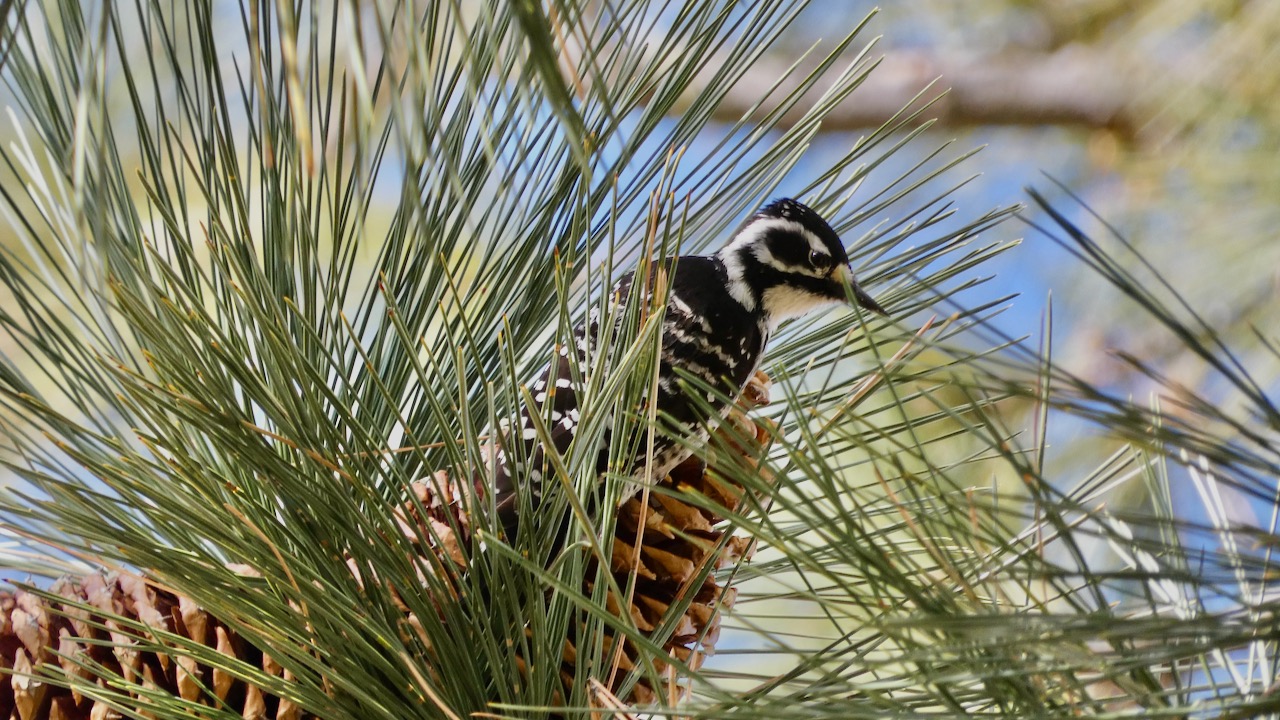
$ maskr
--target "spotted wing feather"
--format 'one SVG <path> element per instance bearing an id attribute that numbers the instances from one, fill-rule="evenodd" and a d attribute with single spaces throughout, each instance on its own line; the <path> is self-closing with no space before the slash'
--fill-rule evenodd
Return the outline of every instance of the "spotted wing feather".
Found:
<path id="1" fill-rule="evenodd" d="M 735 397 L 757 367 L 766 338 L 766 329 L 739 305 L 723 301 L 723 269 L 714 258 L 682 257 L 672 273 L 672 294 L 665 314 L 656 401 L 669 432 L 655 436 L 652 456 L 646 445 L 630 465 L 637 476 L 659 479 L 690 455 L 688 444 L 675 441 L 671 435 L 682 435 L 697 445 L 728 408 L 727 404 L 718 405 L 719 394 L 705 396 L 713 412 L 709 418 L 703 415 L 704 404 L 692 401 L 690 391 L 677 369 L 723 390 L 728 397 Z M 588 350 L 593 342 L 612 343 L 619 333 L 616 325 L 602 338 L 595 313 L 574 330 L 574 348 L 562 348 L 530 388 L 535 403 L 533 409 L 547 422 L 553 448 L 562 455 L 569 450 L 579 418 L 577 402 L 568 353 L 575 351 L 580 369 L 591 365 Z M 518 523 L 518 479 L 530 484 L 530 500 L 538 503 L 548 466 L 527 406 L 520 415 L 520 427 L 506 434 L 493 483 L 500 519 L 509 537 L 513 537 Z M 633 285 L 631 273 L 621 279 L 611 295 L 615 303 L 625 303 Z M 607 466 L 608 437 L 600 448 L 599 470 Z M 624 320 L 622 311 L 612 313 L 618 324 Z"/>
<path id="2" fill-rule="evenodd" d="M 616 326 L 604 339 L 600 336 L 597 312 L 593 311 L 587 320 L 574 328 L 573 347 L 562 346 L 529 389 L 534 401 L 533 412 L 537 412 L 546 425 L 552 446 L 559 455 L 567 453 L 573 440 L 580 416 L 569 353 L 575 352 L 579 370 L 583 371 L 591 365 L 590 348 L 598 342 L 610 342 L 617 333 Z M 526 405 L 521 411 L 519 428 L 505 435 L 498 457 L 493 483 L 499 518 L 509 538 L 513 537 L 518 523 L 518 495 L 516 483 L 522 476 L 530 485 L 530 500 L 535 506 L 541 500 L 543 479 L 551 470 L 548 464 L 545 447 L 539 442 L 530 407 Z M 628 273 L 617 284 L 610 296 L 619 304 L 630 290 L 632 274 Z M 599 466 L 602 471 L 607 460 L 604 448 L 600 450 Z M 615 311 L 614 316 L 620 319 L 621 313 Z"/>

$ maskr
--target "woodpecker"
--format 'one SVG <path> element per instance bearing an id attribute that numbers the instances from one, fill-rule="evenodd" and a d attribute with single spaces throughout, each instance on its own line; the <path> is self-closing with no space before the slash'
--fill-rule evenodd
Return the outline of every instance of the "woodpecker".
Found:
<path id="1" fill-rule="evenodd" d="M 857 284 L 839 236 L 817 212 L 795 200 L 784 197 L 764 205 L 740 227 L 726 244 L 712 255 L 669 258 L 659 264 L 667 269 L 670 289 L 663 323 L 655 408 L 673 432 L 656 436 L 651 455 L 646 444 L 630 465 L 634 492 L 645 479 L 655 483 L 692 454 L 690 447 L 702 444 L 760 365 L 768 340 L 782 322 L 852 296 L 859 306 L 885 316 L 887 312 Z M 517 526 L 518 482 L 530 483 L 533 503 L 540 501 L 544 476 L 550 472 L 529 412 L 549 421 L 548 434 L 558 453 L 567 452 L 580 417 L 568 353 L 576 352 L 580 369 L 590 366 L 590 346 L 599 336 L 600 311 L 594 310 L 574 330 L 574 348 L 564 346 L 529 387 L 535 406 L 522 408 L 519 428 L 507 433 L 496 458 L 492 483 L 499 516 L 509 539 L 514 539 Z M 695 401 L 681 372 L 723 390 L 723 395 L 704 396 L 706 402 Z M 634 273 L 628 273 L 615 285 L 611 301 L 625 305 L 633 284 Z M 602 472 L 608 463 L 607 445 L 600 450 L 599 467 Z M 523 443 L 523 453 L 516 452 L 513 443 Z M 625 313 L 612 313 L 620 324 Z M 527 459 L 521 468 L 517 456 Z"/>

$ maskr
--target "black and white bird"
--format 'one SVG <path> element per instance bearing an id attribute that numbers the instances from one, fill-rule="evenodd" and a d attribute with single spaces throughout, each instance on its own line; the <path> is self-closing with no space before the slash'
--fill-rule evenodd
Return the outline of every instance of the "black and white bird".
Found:
<path id="1" fill-rule="evenodd" d="M 667 258 L 670 292 L 663 322 L 656 397 L 657 409 L 674 432 L 656 436 L 653 452 L 633 459 L 630 475 L 639 481 L 658 481 L 691 455 L 690 445 L 700 445 L 731 408 L 731 403 L 758 368 L 770 336 L 782 322 L 852 296 L 862 307 L 881 314 L 888 314 L 857 284 L 839 236 L 817 212 L 793 199 L 779 199 L 762 207 L 742 225 L 725 246 L 712 255 Z M 600 337 L 598 309 L 574 330 L 575 348 L 564 347 L 529 388 L 537 407 L 523 409 L 520 429 L 510 432 L 498 453 L 492 485 L 500 517 L 509 538 L 514 538 L 518 517 L 517 483 L 529 483 L 533 502 L 539 501 L 544 476 L 550 472 L 529 412 L 548 420 L 548 434 L 559 454 L 567 452 L 580 418 L 568 352 L 576 352 L 579 368 L 589 367 L 590 344 Z M 680 371 L 724 391 L 722 396 L 695 400 Z M 613 302 L 626 304 L 635 274 L 627 273 L 612 292 Z M 600 470 L 606 466 L 605 446 L 601 451 Z M 623 311 L 612 314 L 622 323 Z"/>

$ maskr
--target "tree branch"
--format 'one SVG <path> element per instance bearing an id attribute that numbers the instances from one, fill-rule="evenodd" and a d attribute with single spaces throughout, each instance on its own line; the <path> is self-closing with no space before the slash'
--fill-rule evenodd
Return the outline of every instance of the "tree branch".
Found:
<path id="1" fill-rule="evenodd" d="M 1082 47 L 1069 47 L 1054 52 L 980 57 L 966 60 L 946 59 L 925 51 L 899 51 L 888 54 L 847 101 L 834 109 L 824 120 L 823 130 L 832 131 L 879 127 L 906 107 L 915 110 L 938 98 L 921 116 L 922 120 L 935 119 L 941 125 L 951 127 L 995 125 L 1058 125 L 1111 130 L 1125 138 L 1133 138 L 1139 123 L 1132 103 L 1134 78 L 1106 56 Z M 745 115 L 763 116 L 776 106 L 768 102 L 753 110 L 759 100 L 758 89 L 787 73 L 787 62 L 764 57 L 751 69 L 746 78 L 716 107 L 714 118 L 733 123 Z M 801 102 L 780 124 L 785 127 L 797 121 L 810 102 Z M 820 82 L 810 95 L 814 102 L 830 84 Z M 932 82 L 934 87 L 916 99 Z"/>

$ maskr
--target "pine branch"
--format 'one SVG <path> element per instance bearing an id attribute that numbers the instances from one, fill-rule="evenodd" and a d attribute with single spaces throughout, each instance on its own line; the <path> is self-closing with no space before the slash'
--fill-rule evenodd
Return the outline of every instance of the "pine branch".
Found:
<path id="1" fill-rule="evenodd" d="M 29 587 L 0 592 L 0 718 L 7 720 L 95 720 L 120 712 L 146 712 L 150 706 L 186 707 L 192 715 L 229 711 L 239 717 L 296 720 L 326 716 L 301 709 L 291 673 L 275 660 L 271 648 L 256 646 L 193 599 L 143 574 L 118 571 L 62 578 L 46 590 Z M 650 661 L 666 683 L 657 686 L 640 676 L 639 648 L 614 633 L 602 638 L 612 663 L 608 686 L 597 683 L 596 697 L 646 707 L 660 700 L 665 707 L 677 707 L 689 693 L 684 675 L 716 650 L 722 615 L 733 608 L 735 590 L 718 579 L 752 556 L 751 542 L 724 523 L 725 515 L 747 511 L 760 503 L 715 466 L 706 469 L 698 458 L 691 458 L 642 498 L 631 497 L 619 509 L 619 527 L 612 541 L 611 571 L 620 585 L 633 589 L 626 599 L 608 596 L 608 611 L 625 614 L 641 632 L 658 640 L 667 658 Z M 428 557 L 423 564 L 441 568 L 451 592 L 431 598 L 434 606 L 463 603 L 457 590 L 469 564 L 464 549 L 471 545 L 466 535 L 473 523 L 466 510 L 477 505 L 463 497 L 484 490 L 457 484 L 443 471 L 431 480 L 412 484 L 415 497 L 396 512 L 404 537 Z M 760 373 L 747 388 L 741 408 L 731 413 L 716 445 L 729 450 L 717 462 L 757 466 L 774 433 L 767 419 L 755 424 L 745 413 L 769 401 L 768 378 Z M 409 605 L 399 601 L 400 629 L 430 647 L 431 638 Z M 562 675 L 568 697 L 580 652 L 571 636 L 564 646 Z M 382 581 L 351 563 L 351 574 L 363 588 Z M 230 568 L 245 579 L 262 577 L 252 566 L 236 564 Z M 386 588 L 393 596 L 432 591 L 425 581 L 419 588 Z M 436 664 L 427 668 L 437 682 L 448 667 Z M 426 682 L 420 686 L 426 698 L 434 698 Z M 228 661 L 241 661 L 240 672 L 228 667 Z M 262 671 L 247 676 L 244 665 Z M 580 589 L 589 597 L 591 584 Z"/>
<path id="2" fill-rule="evenodd" d="M 1056 125 L 1109 130 L 1126 139 L 1133 139 L 1144 120 L 1131 79 L 1107 55 L 1083 47 L 1071 46 L 1048 53 L 1018 52 L 958 59 L 926 51 L 894 50 L 878 58 L 862 55 L 853 60 L 866 74 L 861 77 L 858 96 L 834 106 L 824 115 L 822 127 L 825 133 L 879 128 L 912 113 L 940 127 L 962 128 L 1005 125 L 1028 126 Z M 813 61 L 794 62 L 779 56 L 765 56 L 754 62 L 745 76 L 715 107 L 712 119 L 729 124 L 767 117 L 778 109 L 776 101 L 761 102 L 758 89 L 772 86 L 781 78 L 793 75 L 803 77 L 814 68 Z M 681 113 L 710 79 L 711 71 L 699 76 L 673 112 Z M 819 101 L 830 86 L 822 82 L 809 90 L 798 107 L 807 107 Z M 790 127 L 804 116 L 799 109 L 781 114 L 776 121 L 780 127 Z"/>

